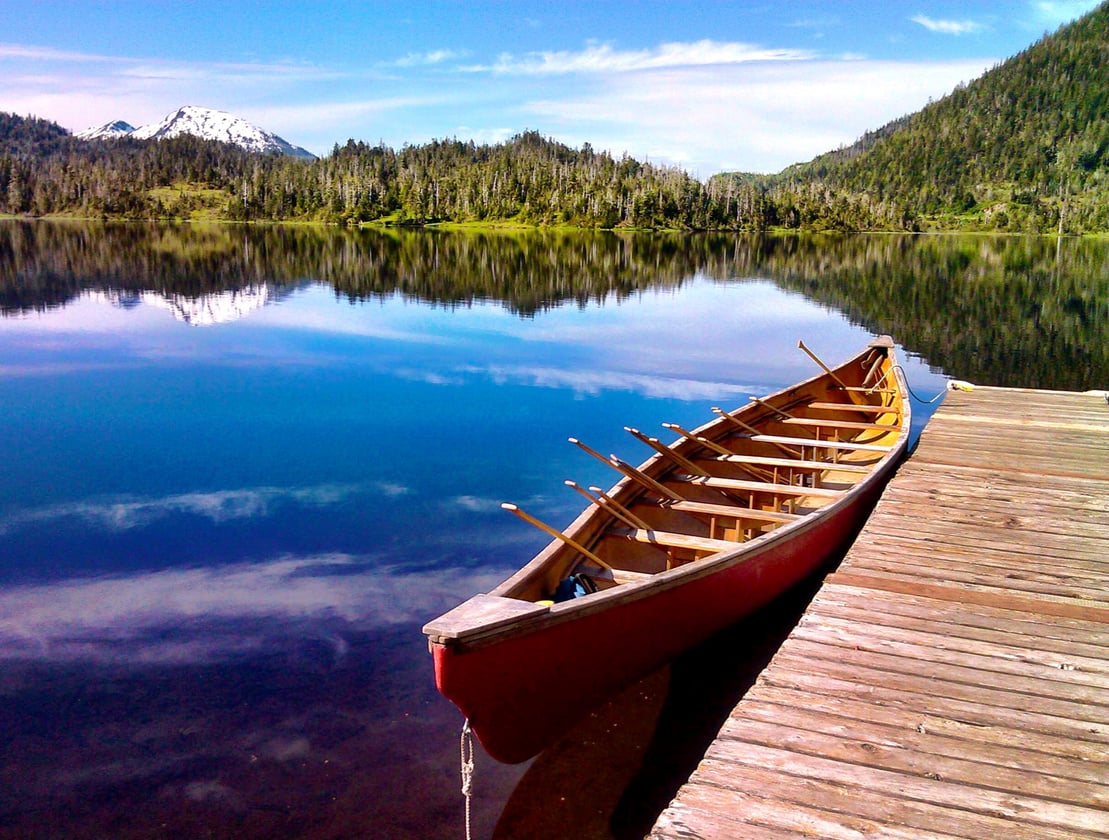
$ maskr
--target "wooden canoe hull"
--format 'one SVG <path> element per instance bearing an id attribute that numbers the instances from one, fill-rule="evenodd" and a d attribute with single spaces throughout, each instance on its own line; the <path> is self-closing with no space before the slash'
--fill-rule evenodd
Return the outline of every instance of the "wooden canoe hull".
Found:
<path id="1" fill-rule="evenodd" d="M 627 603 L 474 649 L 432 644 L 438 690 L 460 707 L 485 750 L 498 761 L 514 764 L 532 757 L 565 733 L 585 712 L 621 688 L 659 668 L 675 656 L 762 607 L 814 573 L 845 549 L 862 525 L 882 489 L 876 483 L 850 505 L 754 553 L 746 552 L 735 562 L 706 575 Z"/>
<path id="2" fill-rule="evenodd" d="M 425 626 L 439 690 L 462 711 L 485 750 L 499 761 L 516 764 L 548 747 L 593 706 L 697 644 L 774 600 L 844 551 L 863 524 L 907 448 L 911 415 L 904 377 L 894 357 L 892 340 L 885 336 L 842 365 L 695 430 L 693 439 L 673 444 L 674 457 L 664 451 L 630 472 L 609 493 L 633 508 L 637 500 L 682 489 L 684 493 L 624 511 L 624 528 L 594 504 L 568 527 L 566 543 L 557 539 L 515 574 L 488 594 L 478 595 Z M 612 569 L 615 586 L 555 604 L 543 593 L 584 555 Z M 716 538 L 717 515 L 758 519 L 767 506 L 736 500 L 757 491 L 777 499 L 768 515 L 785 523 L 738 534 L 740 525 Z M 636 552 L 635 542 L 697 549 L 694 559 L 675 553 L 664 567 L 650 568 Z M 688 537 L 676 529 L 690 512 L 711 519 L 707 533 L 692 526 Z M 806 497 L 802 516 L 778 507 L 781 498 Z M 814 468 L 835 476 L 830 487 L 804 478 Z M 690 475 L 690 469 L 722 470 L 740 463 L 740 473 Z M 657 517 L 638 532 L 625 526 L 639 515 Z M 782 464 L 797 464 L 801 474 L 783 480 L 778 471 Z M 746 462 L 745 447 L 756 443 L 768 451 Z M 701 483 L 719 496 L 690 500 Z M 640 572 L 616 581 L 616 571 L 634 571 L 638 559 Z M 834 430 L 832 437 L 823 437 L 818 425 Z"/>

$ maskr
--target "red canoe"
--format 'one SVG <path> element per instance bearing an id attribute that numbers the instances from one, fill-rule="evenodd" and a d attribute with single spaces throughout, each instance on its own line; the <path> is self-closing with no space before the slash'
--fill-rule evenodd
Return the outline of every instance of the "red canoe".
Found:
<path id="1" fill-rule="evenodd" d="M 657 452 L 637 468 L 572 441 L 624 474 L 610 490 L 574 488 L 594 500 L 571 525 L 517 573 L 486 594 L 479 594 L 424 626 L 433 656 L 438 689 L 458 706 L 489 755 L 505 763 L 524 761 L 552 743 L 592 706 L 691 647 L 761 607 L 813 573 L 854 538 L 907 447 L 911 419 L 907 388 L 889 337 L 881 337 L 845 363 L 811 379 L 728 413 L 715 408 L 716 418 L 692 432 L 667 424 L 679 439 L 668 446 L 635 430 L 628 430 Z M 547 529 L 510 504 L 507 508 Z"/>

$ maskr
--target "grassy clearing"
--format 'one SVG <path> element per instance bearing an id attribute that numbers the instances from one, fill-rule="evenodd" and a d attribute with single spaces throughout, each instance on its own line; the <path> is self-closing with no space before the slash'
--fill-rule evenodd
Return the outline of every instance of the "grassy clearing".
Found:
<path id="1" fill-rule="evenodd" d="M 224 190 L 210 188 L 205 185 L 185 182 L 179 182 L 169 186 L 153 188 L 147 192 L 148 196 L 163 208 L 165 217 L 181 218 L 197 221 L 215 221 L 226 219 L 228 206 L 229 194 Z"/>

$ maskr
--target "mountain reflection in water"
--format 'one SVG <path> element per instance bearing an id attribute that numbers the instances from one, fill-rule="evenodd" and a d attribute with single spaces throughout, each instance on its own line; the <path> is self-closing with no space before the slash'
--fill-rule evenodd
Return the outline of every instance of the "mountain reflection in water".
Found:
<path id="1" fill-rule="evenodd" d="M 293 227 L 50 224 L 41 222 L 0 223 L 0 313 L 11 314 L 59 306 L 90 290 L 111 295 L 122 305 L 158 299 L 190 323 L 213 322 L 242 314 L 309 282 L 325 283 L 350 302 L 388 298 L 397 294 L 434 305 L 455 306 L 495 300 L 525 317 L 570 302 L 583 306 L 658 289 L 679 288 L 696 275 L 720 281 L 765 278 L 838 310 L 876 334 L 887 333 L 935 367 L 981 384 L 1084 390 L 1109 380 L 1109 241 L 1002 236 L 822 235 L 796 236 L 505 232 L 457 233 L 398 230 L 339 230 Z"/>

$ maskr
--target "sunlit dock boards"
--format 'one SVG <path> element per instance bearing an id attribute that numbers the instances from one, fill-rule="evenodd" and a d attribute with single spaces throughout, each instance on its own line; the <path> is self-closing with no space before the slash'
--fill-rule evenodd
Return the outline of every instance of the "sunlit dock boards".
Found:
<path id="1" fill-rule="evenodd" d="M 1109 408 L 1103 395 L 979 388 L 970 393 L 951 392 L 926 429 L 916 452 L 895 476 L 860 537 L 770 664 L 730 716 L 698 768 L 654 826 L 651 838 L 891 838 L 1109 838 Z"/>

